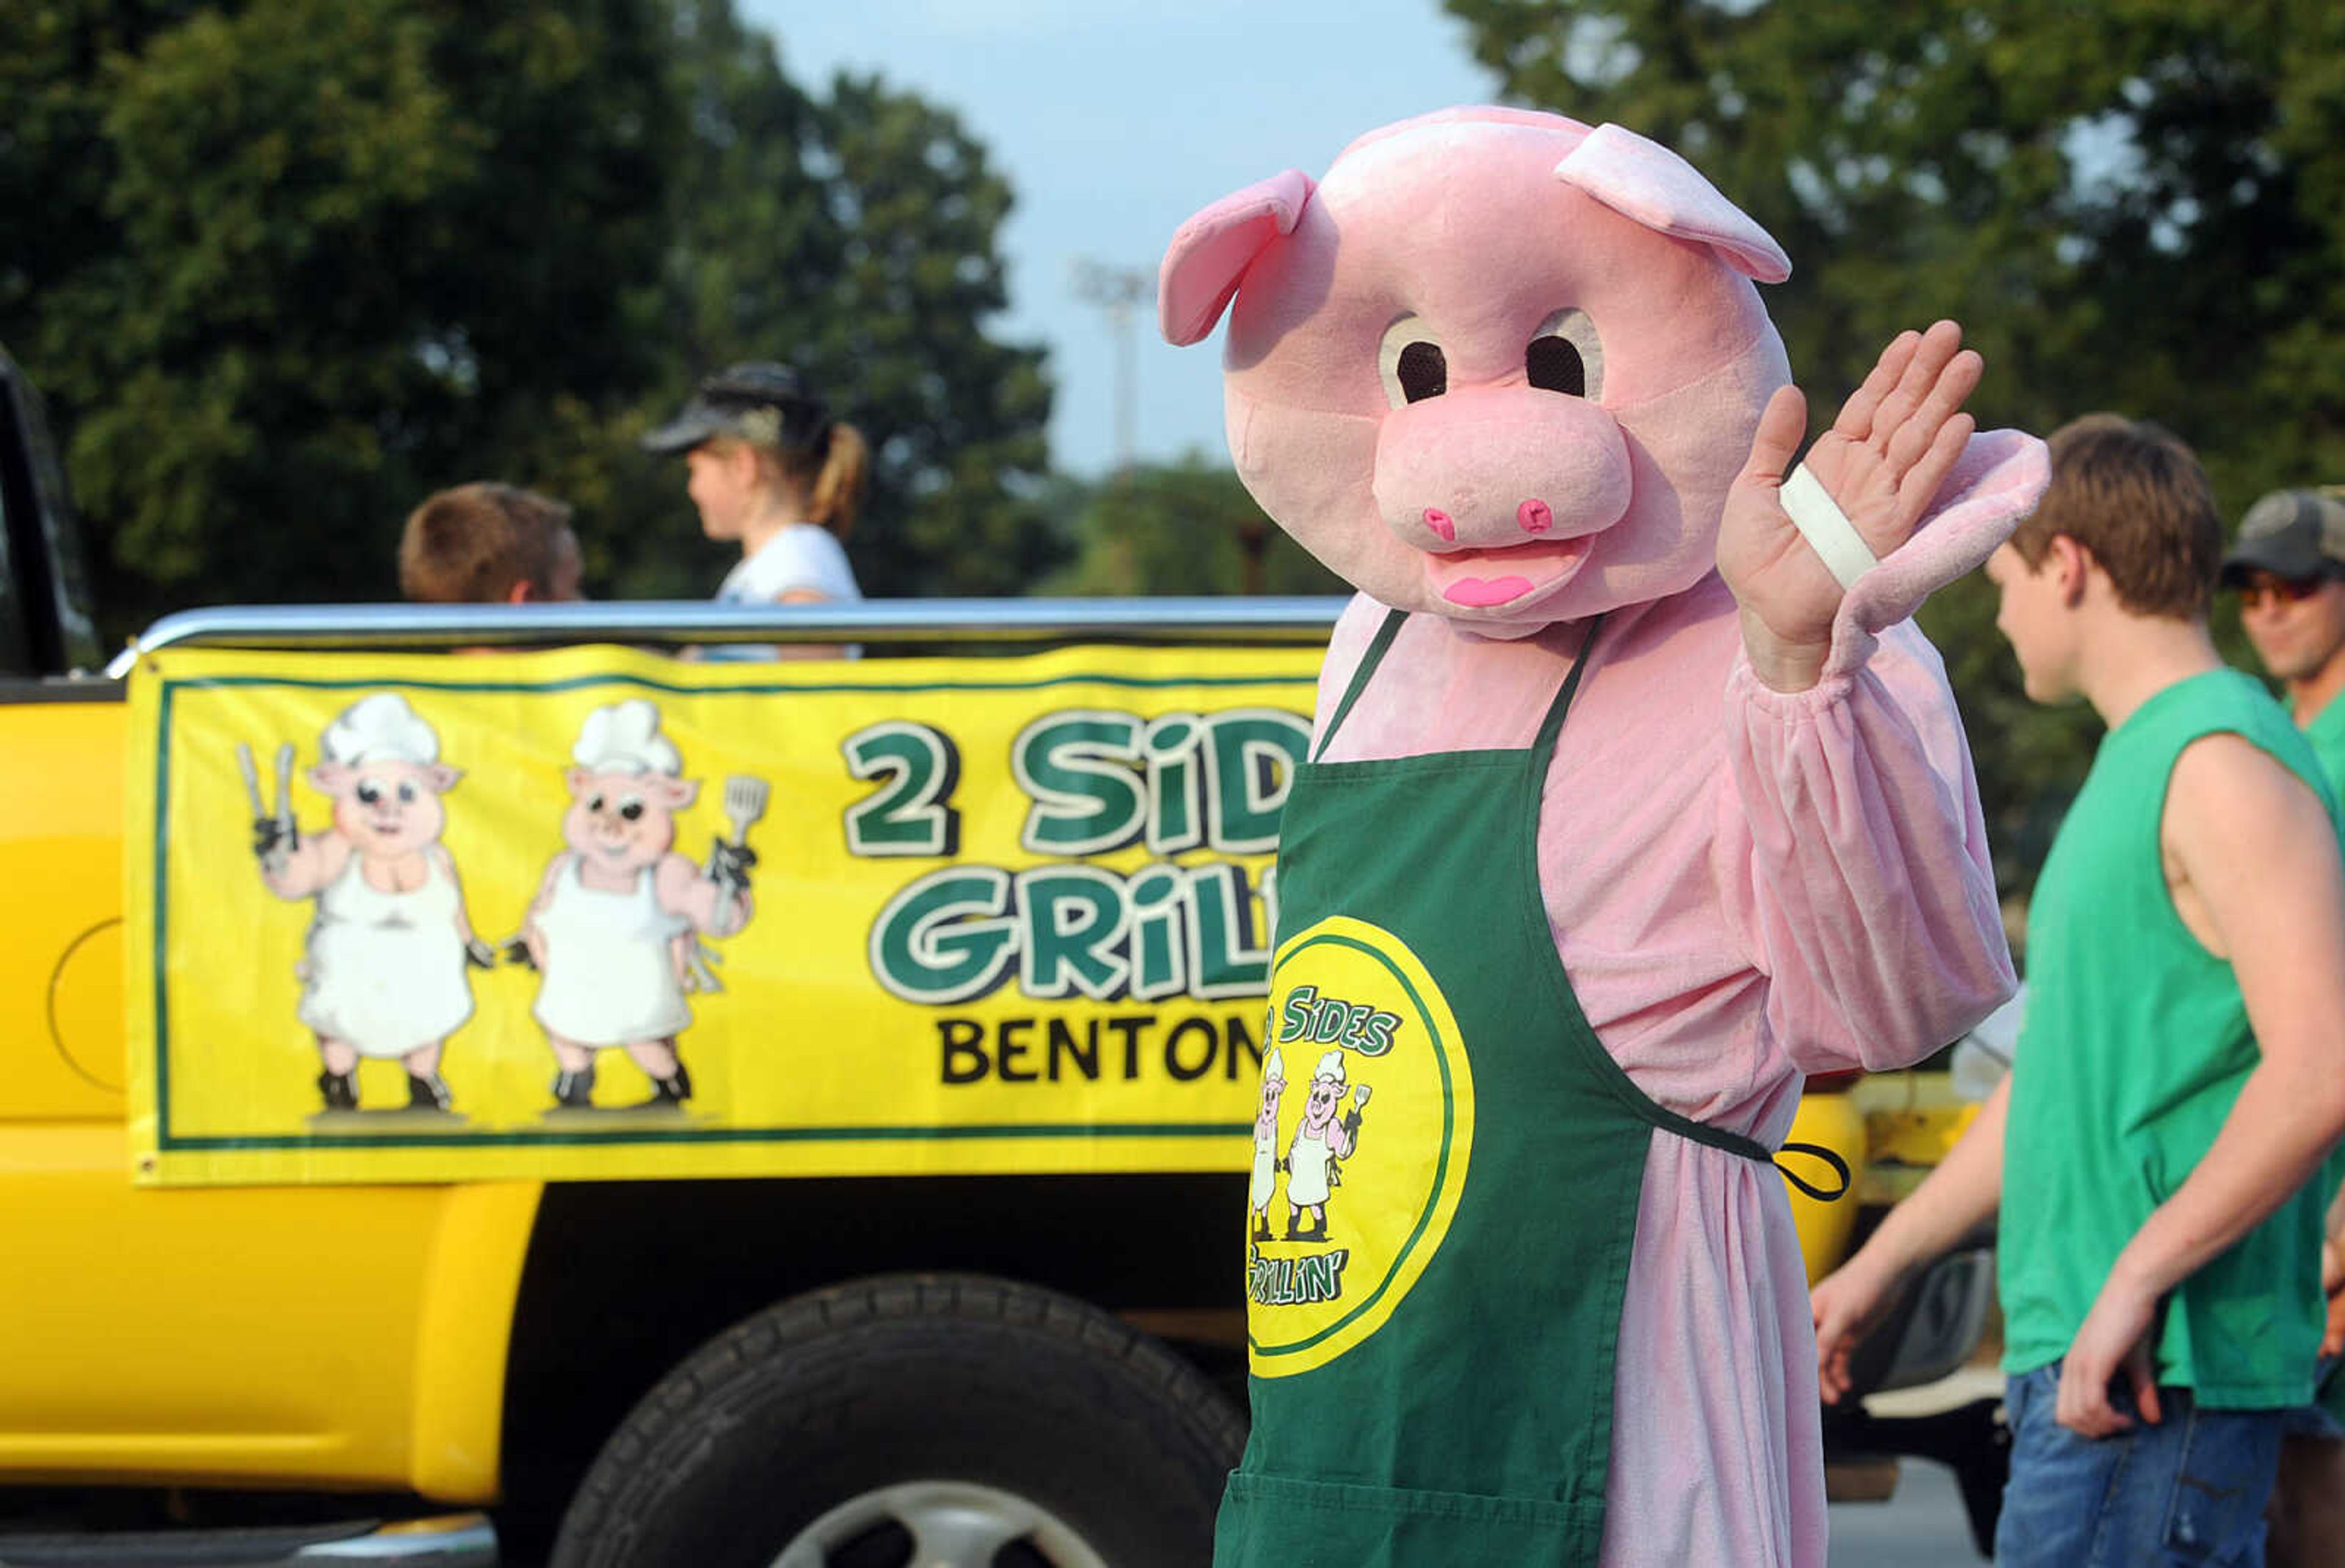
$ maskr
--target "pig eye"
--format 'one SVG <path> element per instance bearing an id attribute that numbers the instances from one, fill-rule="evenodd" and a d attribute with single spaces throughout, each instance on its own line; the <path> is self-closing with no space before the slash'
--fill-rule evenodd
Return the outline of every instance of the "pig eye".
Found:
<path id="1" fill-rule="evenodd" d="M 419 795 L 412 781 L 402 781 L 397 787 L 397 795 L 401 804 L 413 804 Z"/>
<path id="2" fill-rule="evenodd" d="M 645 807 L 642 800 L 636 797 L 630 796 L 624 799 L 618 809 L 618 814 L 624 820 L 631 823 L 640 820 L 645 814 Z"/>
<path id="3" fill-rule="evenodd" d="M 1601 345 L 1591 320 L 1582 309 L 1568 309 L 1555 313 L 1544 320 L 1526 349 L 1525 363 L 1528 382 L 1534 387 L 1571 396 L 1595 399 L 1600 396 L 1603 362 Z"/>
<path id="4" fill-rule="evenodd" d="M 1550 335 L 1534 339 L 1527 349 L 1526 363 L 1528 380 L 1532 386 L 1577 397 L 1585 395 L 1585 363 L 1577 347 L 1561 337 Z"/>
<path id="5" fill-rule="evenodd" d="M 606 797 L 599 792 L 590 796 L 586 803 L 586 809 L 592 814 L 600 814 L 604 810 L 606 804 Z"/>
<path id="6" fill-rule="evenodd" d="M 1405 397 L 1412 403 L 1446 392 L 1446 358 L 1438 346 L 1428 341 L 1417 340 L 1406 345 L 1398 357 L 1397 374 Z"/>
<path id="7" fill-rule="evenodd" d="M 360 782 L 353 793 L 361 804 L 371 806 L 380 803 L 383 797 L 382 787 L 371 778 Z"/>
<path id="8" fill-rule="evenodd" d="M 1378 372 L 1390 407 L 1396 408 L 1443 394 L 1447 389 L 1446 353 L 1420 317 L 1404 315 L 1387 328 L 1379 347 Z"/>

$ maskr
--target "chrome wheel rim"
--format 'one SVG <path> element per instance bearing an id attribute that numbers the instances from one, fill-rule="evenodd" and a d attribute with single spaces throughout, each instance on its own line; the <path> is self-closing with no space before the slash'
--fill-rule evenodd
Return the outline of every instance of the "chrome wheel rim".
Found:
<path id="1" fill-rule="evenodd" d="M 993 1568 L 1000 1553 L 1019 1543 L 1051 1568 L 1108 1568 L 1105 1561 L 1073 1530 L 1048 1510 L 1015 1493 L 972 1482 L 929 1481 L 899 1483 L 865 1492 L 827 1512 L 795 1537 L 776 1559 L 771 1568 L 830 1568 L 840 1550 L 894 1525 L 910 1543 L 900 1568 Z"/>

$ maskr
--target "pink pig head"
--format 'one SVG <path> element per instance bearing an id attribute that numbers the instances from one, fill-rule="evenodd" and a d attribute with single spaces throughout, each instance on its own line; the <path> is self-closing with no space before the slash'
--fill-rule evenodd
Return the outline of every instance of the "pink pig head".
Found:
<path id="1" fill-rule="evenodd" d="M 674 744 L 662 733 L 660 710 L 647 699 L 631 698 L 600 707 L 588 713 L 572 754 L 574 765 L 564 771 L 573 801 L 563 818 L 565 844 L 593 865 L 629 872 L 655 864 L 669 850 L 675 837 L 675 815 L 696 799 L 698 783 L 682 778 L 682 759 Z"/>
<path id="2" fill-rule="evenodd" d="M 401 856 L 438 841 L 447 818 L 442 796 L 460 777 L 459 770 L 442 763 L 422 764 L 401 759 L 373 758 L 356 765 L 323 761 L 310 770 L 310 781 L 332 798 L 333 824 L 362 857 Z"/>
<path id="3" fill-rule="evenodd" d="M 1335 1116 L 1343 1096 L 1346 1080 L 1339 1052 L 1330 1052 L 1322 1061 L 1307 1090 L 1303 1118 L 1303 1131 L 1314 1137 L 1323 1136 Z"/>
<path id="4" fill-rule="evenodd" d="M 359 699 L 334 719 L 320 736 L 320 761 L 309 771 L 310 782 L 332 799 L 334 826 L 362 858 L 393 858 L 409 855 L 439 840 L 447 818 L 441 796 L 457 782 L 461 771 L 440 761 L 437 732 L 396 692 L 378 692 Z"/>
<path id="5" fill-rule="evenodd" d="M 656 774 L 617 771 L 598 772 L 574 766 L 564 773 L 573 798 L 563 820 L 563 836 L 569 847 L 600 865 L 630 871 L 657 863 L 675 840 L 675 814 L 689 806 L 697 794 L 697 783 Z"/>
<path id="6" fill-rule="evenodd" d="M 1158 301 L 1164 336 L 1177 345 L 1200 341 L 1230 308 L 1225 366 L 1227 437 L 1239 474 L 1267 513 L 1334 571 L 1387 606 L 1436 613 L 1500 637 L 1683 591 L 1712 570 L 1720 511 L 1769 395 L 1790 378 L 1782 345 L 1751 283 L 1787 278 L 1790 265 L 1774 242 L 1676 155 L 1626 130 L 1520 110 L 1447 110 L 1374 131 L 1346 148 L 1318 184 L 1293 170 L 1211 205 L 1183 226 L 1163 260 Z"/>

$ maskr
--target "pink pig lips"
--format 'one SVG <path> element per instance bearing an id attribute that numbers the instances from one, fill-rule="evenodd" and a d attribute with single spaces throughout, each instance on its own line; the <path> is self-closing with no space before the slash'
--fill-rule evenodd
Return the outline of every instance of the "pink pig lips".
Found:
<path id="1" fill-rule="evenodd" d="M 1467 609 L 1488 609 L 1513 603 L 1539 590 L 1553 587 L 1575 574 L 1590 551 L 1596 536 L 1591 533 L 1552 541 L 1543 541 L 1503 548 L 1462 550 L 1427 555 L 1428 575 L 1445 601 Z"/>

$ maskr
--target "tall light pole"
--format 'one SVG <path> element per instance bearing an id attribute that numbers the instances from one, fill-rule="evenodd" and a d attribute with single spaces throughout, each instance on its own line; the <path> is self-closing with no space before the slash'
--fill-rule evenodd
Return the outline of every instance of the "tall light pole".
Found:
<path id="1" fill-rule="evenodd" d="M 1120 267 L 1089 258 L 1080 258 L 1075 262 L 1073 286 L 1078 298 L 1102 309 L 1117 341 L 1115 389 L 1116 466 L 1119 475 L 1128 473 L 1133 461 L 1136 384 L 1136 336 L 1134 332 L 1134 307 L 1153 296 L 1153 279 L 1142 269 Z"/>

